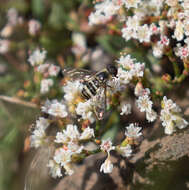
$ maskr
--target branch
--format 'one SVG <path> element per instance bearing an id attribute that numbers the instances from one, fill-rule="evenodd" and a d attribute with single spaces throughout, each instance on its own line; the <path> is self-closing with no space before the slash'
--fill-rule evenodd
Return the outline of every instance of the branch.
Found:
<path id="1" fill-rule="evenodd" d="M 19 99 L 14 97 L 10 97 L 2 95 L 0 95 L 0 100 L 1 100 L 12 103 L 27 106 L 25 107 L 38 108 L 38 105 L 31 102 L 29 102 L 22 100 Z"/>

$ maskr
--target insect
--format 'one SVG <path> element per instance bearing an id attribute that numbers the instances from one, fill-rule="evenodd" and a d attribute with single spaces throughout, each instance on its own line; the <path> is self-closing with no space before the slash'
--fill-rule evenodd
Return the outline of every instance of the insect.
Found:
<path id="1" fill-rule="evenodd" d="M 65 69 L 63 72 L 64 75 L 67 75 L 70 80 L 79 80 L 83 86 L 81 92 L 82 97 L 86 100 L 88 100 L 92 99 L 94 103 L 94 111 L 96 116 L 99 120 L 103 119 L 103 117 L 106 107 L 106 99 L 107 82 L 112 79 L 116 77 L 117 73 L 117 68 L 112 64 L 108 64 L 105 69 L 102 70 L 94 73 L 87 70 L 81 69 L 75 69 L 67 71 Z"/>

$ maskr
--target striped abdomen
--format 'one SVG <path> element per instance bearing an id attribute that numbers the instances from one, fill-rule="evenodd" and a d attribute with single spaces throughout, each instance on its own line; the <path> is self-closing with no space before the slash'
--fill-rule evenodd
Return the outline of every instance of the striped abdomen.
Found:
<path id="1" fill-rule="evenodd" d="M 85 81 L 81 84 L 83 84 L 83 88 L 81 92 L 83 97 L 88 100 L 94 96 L 96 95 L 97 91 L 100 86 L 100 82 L 95 78 L 89 81 Z"/>

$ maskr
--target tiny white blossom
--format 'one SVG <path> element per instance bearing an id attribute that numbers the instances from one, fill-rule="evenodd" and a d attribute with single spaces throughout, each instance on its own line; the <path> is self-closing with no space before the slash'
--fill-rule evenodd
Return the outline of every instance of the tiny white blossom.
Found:
<path id="1" fill-rule="evenodd" d="M 71 158 L 72 152 L 68 150 L 66 150 L 62 148 L 58 148 L 55 152 L 55 154 L 53 158 L 56 163 L 61 165 L 62 166 L 63 166 L 71 161 Z"/>
<path id="2" fill-rule="evenodd" d="M 137 8 L 139 4 L 141 1 L 139 0 L 123 0 L 123 4 L 124 4 L 126 8 L 130 9 L 131 8 Z"/>
<path id="3" fill-rule="evenodd" d="M 18 22 L 18 12 L 15 8 L 12 8 L 8 9 L 7 15 L 8 21 L 9 24 L 13 26 L 15 26 Z"/>
<path id="4" fill-rule="evenodd" d="M 31 147 L 33 147 L 37 148 L 42 145 L 43 145 L 44 141 L 46 137 L 46 134 L 44 129 L 38 128 L 40 129 L 36 129 L 32 132 L 31 139 Z"/>
<path id="5" fill-rule="evenodd" d="M 162 124 L 165 128 L 165 134 L 166 134 L 170 135 L 176 131 L 176 127 L 180 129 L 182 129 L 188 126 L 188 122 L 184 119 L 182 118 L 180 114 L 181 110 L 179 106 L 170 99 L 167 99 L 167 98 L 165 95 L 162 101 L 162 109 L 160 115 L 160 119 L 162 122 Z"/>
<path id="6" fill-rule="evenodd" d="M 42 64 L 44 61 L 46 57 L 47 52 L 46 51 L 46 50 L 39 51 L 41 50 L 37 49 L 36 50 L 32 52 L 32 53 L 28 59 L 29 63 L 33 66 Z"/>
<path id="7" fill-rule="evenodd" d="M 70 142 L 72 141 L 68 142 L 68 147 L 67 145 L 68 150 L 72 152 L 72 154 L 77 154 L 81 153 L 84 147 L 85 146 L 81 146 L 77 144 L 74 142 Z"/>
<path id="8" fill-rule="evenodd" d="M 8 40 L 0 39 L 0 54 L 4 54 L 8 52 L 10 44 L 10 41 Z"/>
<path id="9" fill-rule="evenodd" d="M 34 19 L 31 19 L 28 24 L 29 28 L 29 34 L 33 36 L 35 36 L 40 29 L 41 29 L 41 25 L 40 22 Z"/>
<path id="10" fill-rule="evenodd" d="M 184 35 L 184 26 L 182 22 L 182 20 L 181 22 L 180 20 L 176 22 L 176 28 L 174 32 L 174 36 L 172 37 L 174 37 L 179 41 L 181 41 L 183 39 Z"/>
<path id="11" fill-rule="evenodd" d="M 139 96 L 139 97 L 136 101 L 137 106 L 140 110 L 141 112 L 145 112 L 149 110 L 151 110 L 152 106 L 152 104 L 153 104 L 148 95 L 142 95 L 144 96 Z"/>
<path id="12" fill-rule="evenodd" d="M 148 110 L 146 113 L 146 118 L 149 122 L 153 122 L 157 117 L 157 114 L 154 110 L 150 109 L 152 110 Z"/>
<path id="13" fill-rule="evenodd" d="M 132 153 L 131 145 L 127 144 L 129 145 L 119 147 L 119 150 L 118 150 L 120 154 L 124 157 L 130 157 Z"/>
<path id="14" fill-rule="evenodd" d="M 140 127 L 137 126 L 139 125 L 131 123 L 128 127 L 126 127 L 125 135 L 130 138 L 137 138 L 141 136 L 143 134 L 140 132 L 142 128 Z"/>
<path id="15" fill-rule="evenodd" d="M 48 70 L 48 74 L 51 76 L 57 76 L 58 72 L 59 74 L 60 68 L 60 67 L 53 64 L 50 64 L 50 66 Z"/>
<path id="16" fill-rule="evenodd" d="M 80 134 L 76 125 L 68 124 L 65 131 L 64 129 L 63 132 L 69 139 L 74 140 L 78 140 L 80 135 Z"/>
<path id="17" fill-rule="evenodd" d="M 89 127 L 87 127 L 87 129 L 86 127 L 82 133 L 81 132 L 80 140 L 86 140 L 91 138 L 94 137 L 94 129 L 93 129 Z"/>
<path id="18" fill-rule="evenodd" d="M 70 176 L 74 174 L 74 171 L 71 163 L 68 163 L 64 165 L 65 173 L 65 174 Z"/>
<path id="19" fill-rule="evenodd" d="M 57 101 L 53 103 L 52 103 L 49 108 L 48 111 L 49 114 L 55 116 L 55 117 L 59 117 L 63 118 L 67 116 L 68 114 L 68 112 L 66 110 L 66 106 L 64 104 Z"/>
<path id="20" fill-rule="evenodd" d="M 109 155 L 103 164 L 102 164 L 100 168 L 100 172 L 109 173 L 111 173 L 113 169 L 113 163 L 112 165 L 110 158 L 109 159 Z"/>
<path id="21" fill-rule="evenodd" d="M 131 113 L 131 104 L 125 104 L 121 107 L 121 111 L 120 115 L 125 115 L 123 114 L 127 115 Z"/>
<path id="22" fill-rule="evenodd" d="M 76 112 L 77 114 L 82 116 L 82 119 L 85 119 L 83 120 L 88 119 L 92 124 L 95 120 L 95 117 L 93 111 L 93 105 L 92 100 L 89 100 L 85 102 L 79 102 L 78 106 L 77 104 Z"/>
<path id="23" fill-rule="evenodd" d="M 137 35 L 137 39 L 140 40 L 138 41 L 142 43 L 143 42 L 150 42 L 150 40 L 152 33 L 147 24 L 144 25 L 139 27 L 138 26 Z"/>
<path id="24" fill-rule="evenodd" d="M 107 139 L 108 140 L 102 140 L 102 142 L 100 146 L 101 150 L 105 151 L 103 152 L 108 152 L 109 154 L 110 151 L 115 149 L 114 145 L 113 147 L 112 144 L 111 140 Z"/>
<path id="25" fill-rule="evenodd" d="M 51 175 L 53 178 L 62 177 L 61 168 L 62 167 L 53 160 L 49 160 L 49 162 L 47 166 L 48 167 L 50 168 L 50 171 L 49 171 Z"/>
<path id="26" fill-rule="evenodd" d="M 66 135 L 62 132 L 57 132 L 55 142 L 58 143 L 63 143 L 61 144 L 67 143 L 69 139 L 68 139 L 67 135 Z"/>
<path id="27" fill-rule="evenodd" d="M 50 124 L 48 119 L 42 118 L 44 117 L 39 117 L 39 118 L 36 122 L 36 129 L 41 129 L 45 130 L 49 125 Z"/>
<path id="28" fill-rule="evenodd" d="M 81 82 L 77 80 L 73 82 L 69 81 L 67 83 L 63 88 L 64 94 L 65 92 L 64 98 L 68 103 L 74 101 L 75 97 L 77 97 L 80 93 L 81 95 L 81 91 L 83 87 L 81 83 L 79 83 Z"/>
<path id="29" fill-rule="evenodd" d="M 53 86 L 54 83 L 52 79 L 43 79 L 42 81 L 41 79 L 41 84 L 40 93 L 44 94 L 48 92 L 49 92 L 49 88 L 52 86 Z"/>
<path id="30" fill-rule="evenodd" d="M 47 63 L 43 64 L 42 64 L 37 67 L 37 71 L 43 74 L 43 73 L 48 72 L 49 64 Z"/>

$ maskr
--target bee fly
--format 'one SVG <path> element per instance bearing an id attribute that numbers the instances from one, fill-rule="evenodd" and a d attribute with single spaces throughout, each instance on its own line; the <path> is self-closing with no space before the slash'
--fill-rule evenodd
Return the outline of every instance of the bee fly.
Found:
<path id="1" fill-rule="evenodd" d="M 106 88 L 106 84 L 108 80 L 112 77 L 116 77 L 117 73 L 117 69 L 114 65 L 110 64 L 108 64 L 106 68 L 106 69 L 103 70 L 98 72 L 87 79 L 82 80 L 83 88 L 81 92 L 83 97 L 87 100 L 91 99 L 92 97 L 96 95 L 99 88 L 101 87 Z"/>
<path id="2" fill-rule="evenodd" d="M 64 70 L 64 72 L 63 74 L 68 76 L 69 79 L 73 81 L 75 80 L 79 80 L 81 83 L 82 84 L 81 95 L 85 100 L 89 100 L 92 99 L 93 101 L 94 112 L 97 118 L 100 120 L 102 119 L 106 108 L 106 94 L 107 82 L 117 76 L 117 69 L 114 65 L 110 64 L 108 64 L 105 69 L 104 69 L 101 71 L 94 73 L 93 73 L 90 71 L 82 69 L 73 69 L 69 71 Z"/>

